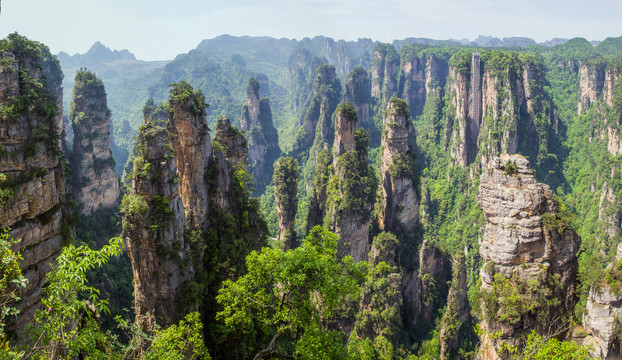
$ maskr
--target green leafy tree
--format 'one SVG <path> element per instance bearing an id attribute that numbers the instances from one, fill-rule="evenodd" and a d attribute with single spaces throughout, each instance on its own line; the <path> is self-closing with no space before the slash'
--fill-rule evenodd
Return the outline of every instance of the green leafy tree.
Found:
<path id="1" fill-rule="evenodd" d="M 261 359 L 278 356 L 285 356 L 290 350 L 296 356 L 303 359 L 328 358 L 336 359 L 345 357 L 345 348 L 342 343 L 342 334 L 334 330 L 328 330 L 324 320 L 333 318 L 346 297 L 360 294 L 360 284 L 365 278 L 367 263 L 363 262 L 355 263 L 350 256 L 337 261 L 336 251 L 338 237 L 324 228 L 315 226 L 299 248 L 285 251 L 279 249 L 265 248 L 259 253 L 254 251 L 246 258 L 248 273 L 235 281 L 228 280 L 224 282 L 217 299 L 224 309 L 217 315 L 231 332 L 250 331 L 259 323 L 265 332 L 274 334 L 266 348 L 258 352 L 254 359 Z M 289 340 L 288 344 L 277 343 L 281 338 Z"/>

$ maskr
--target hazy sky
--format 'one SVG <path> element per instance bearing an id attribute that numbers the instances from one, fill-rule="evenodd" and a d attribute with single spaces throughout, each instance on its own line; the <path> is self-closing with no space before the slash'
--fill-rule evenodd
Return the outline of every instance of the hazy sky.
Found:
<path id="1" fill-rule="evenodd" d="M 526 36 L 540 42 L 555 37 L 584 37 L 590 40 L 603 40 L 607 36 L 622 36 L 622 0 L 370 0 L 86 0 L 0 0 L 2 7 L 0 18 L 0 38 L 14 31 L 48 45 L 54 53 L 64 51 L 72 54 L 86 52 L 96 40 L 113 49 L 128 49 L 140 59 L 151 60 L 166 60 L 192 49 L 202 40 L 223 34 L 283 37 L 300 39 L 320 35 L 349 40 L 365 37 L 387 42 L 408 37 L 425 37 L 437 39 L 474 39 L 479 35 L 492 35 L 500 38 L 508 36 Z"/>

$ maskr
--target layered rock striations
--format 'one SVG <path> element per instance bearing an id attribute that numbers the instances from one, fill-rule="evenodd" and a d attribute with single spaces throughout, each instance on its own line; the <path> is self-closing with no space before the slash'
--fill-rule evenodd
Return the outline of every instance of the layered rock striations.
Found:
<path id="1" fill-rule="evenodd" d="M 579 99 L 577 103 L 577 110 L 579 115 L 584 114 L 590 109 L 593 109 L 599 122 L 594 122 L 593 137 L 607 138 L 607 149 L 613 156 L 622 154 L 622 139 L 621 135 L 622 129 L 622 99 L 620 95 L 622 84 L 620 80 L 622 72 L 622 67 L 618 62 L 612 61 L 600 61 L 602 62 L 584 63 L 578 66 L 577 74 L 579 85 Z"/>
<path id="2" fill-rule="evenodd" d="M 169 135 L 166 128 L 147 122 L 141 129 L 137 141 L 139 152 L 134 160 L 134 166 L 131 190 L 123 199 L 124 222 L 123 227 L 125 239 L 133 270 L 136 319 L 141 328 L 150 328 L 156 323 L 162 326 L 174 324 L 179 320 L 181 311 L 179 300 L 184 283 L 192 279 L 195 271 L 191 255 L 190 243 L 185 238 L 187 223 L 180 191 L 178 172 L 175 163 L 174 151 L 169 141 Z"/>
<path id="3" fill-rule="evenodd" d="M 617 255 L 613 263 L 608 266 L 607 272 L 606 281 L 593 285 L 590 289 L 586 305 L 586 311 L 583 316 L 583 326 L 589 335 L 584 340 L 584 344 L 590 347 L 590 353 L 594 358 L 603 359 L 619 359 L 622 357 L 620 353 L 620 340 L 618 335 L 620 327 L 620 319 L 622 319 L 622 293 L 619 287 L 621 265 L 622 253 L 622 244 L 618 244 L 617 251 Z"/>
<path id="4" fill-rule="evenodd" d="M 449 67 L 448 94 L 451 107 L 447 117 L 447 130 L 451 129 L 450 142 L 450 152 L 457 163 L 463 166 L 468 165 L 479 159 L 484 169 L 492 158 L 502 153 L 514 153 L 519 152 L 537 159 L 538 164 L 545 160 L 548 153 L 548 138 L 552 121 L 550 100 L 544 90 L 544 66 L 541 59 L 534 56 L 511 53 L 483 54 L 480 61 L 454 60 L 454 64 Z M 471 79 L 471 74 L 481 73 L 481 79 Z"/>
<path id="5" fill-rule="evenodd" d="M 343 103 L 353 103 L 358 119 L 357 126 L 365 128 L 369 130 L 373 127 L 371 120 L 370 110 L 371 102 L 371 83 L 366 69 L 362 67 L 357 66 L 349 73 L 344 86 Z"/>
<path id="6" fill-rule="evenodd" d="M 5 319 L 8 331 L 24 329 L 25 325 L 33 321 L 35 310 L 41 306 L 40 299 L 45 282 L 45 275 L 60 253 L 62 246 L 74 236 L 66 196 L 64 159 L 59 147 L 59 121 L 62 116 L 62 108 L 57 107 L 62 101 L 56 97 L 62 78 L 62 71 L 57 61 L 46 46 L 12 33 L 3 43 L 0 52 L 0 172 L 7 178 L 0 181 L 0 229 L 8 229 L 11 237 L 19 242 L 12 246 L 13 251 L 20 252 L 24 260 L 20 264 L 23 274 L 28 280 L 27 287 L 17 293 L 22 299 L 15 304 L 8 302 L 11 306 L 16 306 L 20 313 L 19 317 Z"/>
<path id="7" fill-rule="evenodd" d="M 358 123 L 357 119 L 358 119 L 354 105 L 351 103 L 346 103 L 338 107 L 335 118 L 335 138 L 332 155 L 335 163 L 338 158 L 346 152 L 356 150 L 355 137 L 355 131 Z"/>
<path id="8" fill-rule="evenodd" d="M 208 218 L 210 201 L 208 184 L 205 180 L 205 175 L 212 158 L 212 151 L 211 140 L 205 117 L 205 110 L 207 106 L 200 90 L 195 93 L 189 84 L 182 82 L 175 85 L 171 91 L 170 103 L 169 134 L 171 138 L 171 144 L 175 150 L 174 156 L 178 174 L 180 187 L 179 191 L 187 214 L 187 221 L 191 227 L 205 228 L 209 223 Z"/>
<path id="9" fill-rule="evenodd" d="M 519 155 L 503 155 L 492 160 L 488 169 L 481 175 L 478 202 L 484 213 L 485 224 L 479 250 L 485 265 L 480 271 L 482 283 L 481 292 L 482 321 L 481 350 L 482 359 L 507 358 L 500 344 L 520 347 L 524 336 L 533 329 L 547 336 L 561 335 L 567 328 L 566 319 L 574 311 L 577 263 L 576 254 L 579 248 L 579 237 L 570 226 L 570 217 L 554 201 L 551 189 L 546 185 L 537 182 L 527 160 Z"/>
<path id="10" fill-rule="evenodd" d="M 354 135 L 353 150 L 345 150 L 352 146 L 345 142 L 335 144 L 335 154 L 343 153 L 335 159 L 331 173 L 326 186 L 326 196 L 324 220 L 324 224 L 341 237 L 337 249 L 339 256 L 351 255 L 355 261 L 366 260 L 369 249 L 369 227 L 371 223 L 373 206 L 377 184 L 374 172 L 367 163 L 367 159 L 369 144 L 369 133 L 363 129 L 359 129 Z M 342 104 L 336 109 L 342 123 L 351 125 L 336 128 L 335 132 L 355 128 L 356 114 L 351 104 Z M 344 134 L 336 134 L 335 137 L 343 140 L 347 138 Z"/>
<path id="11" fill-rule="evenodd" d="M 382 157 L 380 173 L 381 177 L 380 196 L 381 200 L 378 220 L 380 228 L 386 231 L 390 231 L 402 238 L 413 235 L 418 223 L 419 213 L 419 200 L 415 182 L 415 157 L 416 137 L 414 127 L 409 119 L 408 105 L 401 99 L 394 97 L 389 102 L 384 120 L 384 134 L 382 140 Z"/>
<path id="12" fill-rule="evenodd" d="M 300 128 L 297 134 L 294 149 L 294 154 L 299 154 L 305 151 L 315 144 L 317 151 L 323 148 L 323 144 L 332 144 L 334 135 L 332 116 L 336 109 L 341 99 L 341 85 L 336 75 L 334 66 L 328 66 L 324 64 L 320 64 L 317 68 L 316 76 L 313 86 L 313 94 Z"/>
<path id="13" fill-rule="evenodd" d="M 241 169 L 246 169 L 248 164 L 248 147 L 247 142 L 244 136 L 236 127 L 231 125 L 228 117 L 219 117 L 217 124 L 215 137 L 214 141 L 218 141 L 220 148 L 225 154 L 226 159 L 228 160 L 232 167 L 237 167 Z M 215 147 L 218 145 L 214 144 L 212 145 Z"/>
<path id="14" fill-rule="evenodd" d="M 290 88 L 293 95 L 293 109 L 296 114 L 305 110 L 313 93 L 313 86 L 317 68 L 324 60 L 312 55 L 310 51 L 304 48 L 300 48 L 294 53 L 290 57 L 286 71 L 286 78 L 291 84 Z"/>
<path id="15" fill-rule="evenodd" d="M 88 215 L 100 207 L 108 208 L 117 204 L 119 197 L 119 180 L 114 172 L 115 162 L 111 152 L 110 121 L 110 112 L 107 106 L 106 93 L 102 82 L 94 73 L 86 71 L 80 71 L 76 74 L 70 113 L 70 117 L 74 134 L 72 160 L 72 171 L 73 177 L 72 186 L 76 201 L 82 205 L 81 214 Z"/>
<path id="16" fill-rule="evenodd" d="M 371 79 L 371 92 L 372 96 L 377 98 L 384 102 L 388 101 L 392 96 L 397 95 L 398 87 L 398 74 L 400 62 L 399 56 L 394 46 L 390 44 L 386 44 L 378 43 L 374 49 L 370 65 Z"/>
<path id="17" fill-rule="evenodd" d="M 410 113 L 416 116 L 422 113 L 427 100 L 431 96 L 438 96 L 437 90 L 444 88 L 447 81 L 448 73 L 449 69 L 447 55 L 443 54 L 427 53 L 422 53 L 419 47 L 412 45 L 406 45 L 400 51 L 399 93 L 404 100 L 408 103 Z"/>
<path id="18" fill-rule="evenodd" d="M 283 242 L 285 250 L 294 248 L 297 244 L 296 243 L 295 221 L 298 205 L 297 193 L 298 167 L 296 160 L 291 157 L 281 157 L 276 161 L 273 177 L 275 199 L 279 225 L 278 236 L 279 241 Z"/>
<path id="19" fill-rule="evenodd" d="M 250 78 L 247 87 L 247 105 L 245 105 L 242 112 L 241 129 L 248 134 L 248 152 L 249 170 L 255 178 L 256 182 L 256 192 L 263 193 L 265 186 L 269 183 L 273 168 L 274 161 L 280 156 L 281 152 L 278 143 L 278 133 L 273 123 L 272 114 L 268 98 L 260 98 L 260 84 L 258 80 Z"/>

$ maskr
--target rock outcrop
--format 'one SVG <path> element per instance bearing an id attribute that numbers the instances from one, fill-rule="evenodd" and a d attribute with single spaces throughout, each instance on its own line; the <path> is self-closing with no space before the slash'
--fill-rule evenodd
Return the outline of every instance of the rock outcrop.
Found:
<path id="1" fill-rule="evenodd" d="M 193 278 L 195 270 L 191 257 L 190 244 L 185 237 L 187 225 L 173 153 L 170 143 L 167 129 L 147 122 L 142 128 L 137 139 L 139 153 L 135 158 L 131 191 L 123 200 L 124 222 L 123 226 L 127 247 L 133 270 L 136 317 L 138 324 L 145 329 L 151 328 L 155 323 L 161 326 L 175 324 L 179 320 L 181 311 L 179 299 L 184 284 Z"/>
<path id="2" fill-rule="evenodd" d="M 366 260 L 369 250 L 369 227 L 371 223 L 373 206 L 377 184 L 374 172 L 367 163 L 367 159 L 369 144 L 369 133 L 363 129 L 359 129 L 354 135 L 354 150 L 345 151 L 348 141 L 342 141 L 348 137 L 344 134 L 335 134 L 335 138 L 342 139 L 341 145 L 335 144 L 335 153 L 344 152 L 334 160 L 333 171 L 326 185 L 326 195 L 324 224 L 341 237 L 337 249 L 339 257 L 351 255 L 355 261 Z M 337 110 L 337 114 L 341 114 L 341 123 L 350 125 L 337 127 L 334 132 L 343 130 L 349 131 L 355 127 L 356 115 L 351 104 L 347 105 L 341 104 Z"/>
<path id="3" fill-rule="evenodd" d="M 400 50 L 400 86 L 399 93 L 404 100 L 408 103 L 410 113 L 414 115 L 420 115 L 423 111 L 424 106 L 427 100 L 431 96 L 436 96 L 435 90 L 438 88 L 444 88 L 447 81 L 449 66 L 446 58 L 434 54 L 420 55 L 417 52 L 417 46 L 407 45 Z"/>
<path id="4" fill-rule="evenodd" d="M 317 68 L 315 80 L 313 87 L 313 96 L 303 119 L 300 130 L 298 131 L 294 148 L 294 153 L 299 154 L 310 148 L 314 143 L 318 149 L 323 148 L 323 143 L 332 144 L 334 135 L 334 131 L 332 121 L 332 115 L 335 111 L 341 99 L 341 85 L 336 75 L 334 66 L 328 66 L 324 64 L 320 64 Z"/>
<path id="5" fill-rule="evenodd" d="M 273 170 L 274 161 L 280 156 L 281 152 L 278 143 L 278 133 L 273 123 L 272 114 L 268 98 L 260 98 L 260 87 L 258 79 L 250 78 L 247 87 L 247 105 L 245 105 L 242 112 L 241 129 L 248 134 L 248 150 L 249 170 L 256 180 L 256 192 L 260 194 L 264 192 L 265 186 L 269 183 Z"/>
<path id="6" fill-rule="evenodd" d="M 399 56 L 394 46 L 390 44 L 386 44 L 378 43 L 374 49 L 370 66 L 372 90 L 370 94 L 384 102 L 388 101 L 391 97 L 397 94 L 398 88 L 398 73 L 400 61 Z"/>
<path id="7" fill-rule="evenodd" d="M 414 127 L 409 118 L 408 106 L 403 100 L 393 97 L 389 102 L 384 120 L 384 135 L 382 139 L 381 183 L 380 190 L 381 203 L 378 218 L 380 228 L 394 233 L 403 241 L 405 237 L 414 235 L 414 231 L 418 224 L 419 212 L 419 201 L 415 184 L 415 158 L 416 136 Z"/>
<path id="8" fill-rule="evenodd" d="M 549 336 L 562 333 L 566 327 L 565 320 L 574 310 L 575 296 L 574 287 L 577 268 L 576 254 L 579 248 L 579 237 L 569 224 L 569 216 L 559 209 L 548 186 L 537 182 L 527 160 L 519 155 L 503 155 L 492 160 L 488 169 L 481 175 L 478 202 L 484 213 L 485 224 L 479 250 L 485 265 L 480 271 L 482 282 L 482 320 L 481 353 L 482 359 L 496 359 L 506 357 L 499 347 L 501 343 L 521 347 L 520 334 L 528 334 L 532 329 Z M 513 303 L 512 298 L 520 299 Z"/>
<path id="9" fill-rule="evenodd" d="M 232 167 L 235 166 L 241 169 L 246 169 L 248 164 L 248 149 L 247 142 L 244 136 L 236 127 L 231 125 L 228 117 L 219 117 L 216 129 L 216 132 L 214 142 L 218 141 L 221 146 L 221 150 L 225 153 L 225 157 Z M 212 146 L 216 147 L 215 142 Z"/>
<path id="10" fill-rule="evenodd" d="M 338 107 L 335 118 L 335 139 L 333 149 L 333 155 L 334 163 L 343 154 L 349 151 L 356 150 L 355 143 L 355 131 L 358 123 L 356 111 L 352 103 L 346 103 Z"/>
<path id="11" fill-rule="evenodd" d="M 174 155 L 180 186 L 179 190 L 187 215 L 187 220 L 190 227 L 206 228 L 209 223 L 208 218 L 210 201 L 208 184 L 205 180 L 205 175 L 212 158 L 212 151 L 211 140 L 205 117 L 205 111 L 206 105 L 204 97 L 200 94 L 194 92 L 189 84 L 183 82 L 176 85 L 171 92 L 170 104 L 171 110 L 169 121 L 169 132 L 172 147 L 176 150 Z"/>
<path id="12" fill-rule="evenodd" d="M 56 96 L 62 80 L 62 71 L 57 61 L 46 46 L 12 33 L 6 40 L 13 51 L 0 51 L 0 107 L 3 111 L 0 117 L 0 174 L 6 175 L 6 180 L 0 182 L 0 229 L 9 229 L 10 236 L 19 242 L 11 247 L 13 251 L 20 252 L 24 260 L 20 264 L 23 274 L 29 281 L 27 287 L 17 293 L 22 299 L 15 305 L 20 312 L 17 318 L 10 317 L 5 319 L 8 332 L 24 329 L 25 325 L 33 322 L 35 312 L 41 305 L 40 299 L 45 282 L 45 275 L 60 253 L 62 246 L 74 236 L 73 228 L 65 195 L 66 187 L 64 160 L 59 147 L 59 120 L 62 116 L 62 108 L 57 107 L 61 101 Z M 14 106 L 21 101 L 28 101 L 28 107 L 23 110 Z M 14 110 L 6 112 L 12 104 Z"/>
<path id="13" fill-rule="evenodd" d="M 622 294 L 619 289 L 615 290 L 605 282 L 591 286 L 586 306 L 586 311 L 583 316 L 583 326 L 589 334 L 584 340 L 584 344 L 591 347 L 590 353 L 594 358 L 603 359 L 621 359 L 622 355 L 620 351 L 621 339 L 619 339 L 620 319 L 622 319 Z M 617 251 L 617 255 L 613 263 L 609 265 L 608 270 L 611 271 L 613 267 L 618 266 L 618 262 L 622 260 L 622 244 L 618 244 Z"/>
<path id="14" fill-rule="evenodd" d="M 450 152 L 457 163 L 463 166 L 469 165 L 479 158 L 484 169 L 490 160 L 502 153 L 514 153 L 519 152 L 540 160 L 546 156 L 548 151 L 547 141 L 552 114 L 550 102 L 544 92 L 543 62 L 535 57 L 528 59 L 519 58 L 518 53 L 510 53 L 479 62 L 472 61 L 471 66 L 481 66 L 481 94 L 475 94 L 479 89 L 467 86 L 473 79 L 469 80 L 472 71 L 465 71 L 465 63 L 460 71 L 455 65 L 449 67 L 448 94 L 452 110 L 447 117 L 447 130 L 451 131 L 450 142 Z M 472 103 L 481 99 L 481 108 Z M 474 113 L 476 109 L 482 110 Z"/>
<path id="15" fill-rule="evenodd" d="M 94 73 L 87 71 L 79 71 L 76 75 L 74 83 L 73 98 L 70 111 L 70 116 L 74 137 L 73 141 L 72 168 L 73 179 L 72 186 L 75 199 L 81 206 L 81 214 L 88 215 L 100 207 L 108 208 L 117 204 L 119 197 L 119 180 L 114 171 L 115 163 L 111 150 L 110 123 L 110 112 L 107 106 L 106 93 L 102 82 Z"/>
<path id="16" fill-rule="evenodd" d="M 296 245 L 296 233 L 294 228 L 297 209 L 298 207 L 297 191 L 298 173 L 298 165 L 295 159 L 288 157 L 281 157 L 275 164 L 275 168 L 273 178 L 275 199 L 279 225 L 278 236 L 279 241 L 283 242 L 285 250 L 294 248 Z"/>
<path id="17" fill-rule="evenodd" d="M 371 102 L 371 83 L 367 72 L 364 67 L 357 66 L 348 75 L 344 88 L 343 103 L 353 103 L 358 119 L 357 126 L 365 128 L 369 130 L 373 127 L 371 120 L 370 110 Z"/>

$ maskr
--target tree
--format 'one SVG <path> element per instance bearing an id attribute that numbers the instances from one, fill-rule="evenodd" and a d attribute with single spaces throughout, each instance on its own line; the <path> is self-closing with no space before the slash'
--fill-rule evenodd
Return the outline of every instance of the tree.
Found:
<path id="1" fill-rule="evenodd" d="M 299 248 L 285 251 L 279 249 L 265 248 L 260 253 L 252 252 L 246 259 L 248 272 L 236 281 L 226 280 L 216 299 L 224 307 L 216 318 L 223 320 L 228 330 L 232 332 L 242 330 L 249 332 L 255 324 L 260 324 L 265 331 L 274 334 L 269 344 L 255 355 L 255 359 L 264 359 L 277 356 L 284 357 L 293 357 L 281 349 L 289 347 L 297 358 L 345 358 L 345 348 L 342 343 L 342 335 L 337 331 L 327 329 L 325 321 L 334 317 L 338 309 L 348 296 L 360 296 L 360 285 L 366 276 L 367 262 L 355 263 L 349 256 L 338 261 L 336 254 L 338 236 L 317 225 L 310 232 Z M 290 340 L 289 344 L 277 343 L 282 337 Z"/>

